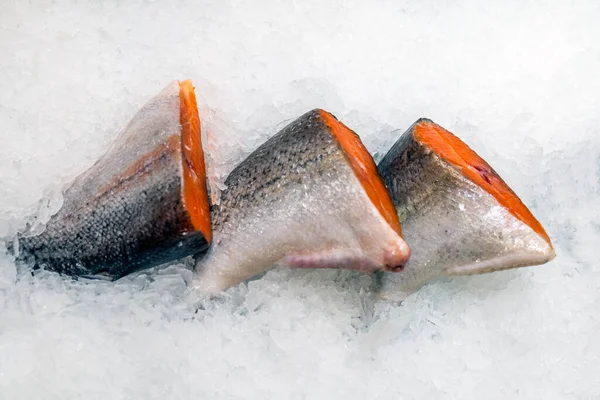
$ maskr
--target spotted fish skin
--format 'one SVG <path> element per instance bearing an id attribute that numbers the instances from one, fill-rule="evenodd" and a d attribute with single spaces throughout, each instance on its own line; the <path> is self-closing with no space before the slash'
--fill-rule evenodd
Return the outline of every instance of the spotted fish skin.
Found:
<path id="1" fill-rule="evenodd" d="M 195 287 L 208 292 L 219 292 L 265 270 L 273 265 L 316 268 L 323 267 L 343 267 L 364 270 L 392 269 L 405 263 L 410 253 L 408 246 L 400 236 L 398 223 L 386 220 L 370 199 L 349 160 L 348 155 L 334 136 L 328 123 L 338 123 L 332 115 L 322 110 L 313 110 L 294 121 L 266 142 L 233 170 L 226 180 L 220 203 L 212 212 L 214 243 L 206 254 L 197 261 Z M 381 184 L 393 212 L 393 206 L 379 176 L 372 176 L 374 184 Z"/>
<path id="2" fill-rule="evenodd" d="M 543 229 L 518 198 L 487 163 L 475 155 L 471 164 L 462 167 L 455 165 L 430 146 L 423 143 L 416 135 L 416 129 L 443 129 L 427 119 L 420 119 L 403 134 L 378 165 L 379 170 L 390 192 L 402 224 L 404 237 L 413 249 L 411 257 L 402 274 L 392 274 L 382 273 L 377 275 L 380 297 L 392 300 L 402 300 L 433 278 L 441 276 L 478 274 L 506 269 L 542 264 L 551 260 L 555 255 L 551 242 Z M 517 204 L 518 211 L 527 216 L 518 218 L 515 213 L 488 191 L 468 177 L 477 172 L 485 182 L 495 185 L 504 192 L 511 204 Z M 470 175 L 464 173 L 467 167 Z"/>
<path id="3" fill-rule="evenodd" d="M 29 261 L 40 267 L 70 275 L 81 276 L 92 276 L 115 279 L 140 269 L 147 268 L 194 254 L 208 247 L 207 234 L 195 227 L 183 196 L 183 183 L 184 154 L 182 139 L 180 84 L 173 82 L 140 109 L 106 154 L 88 170 L 77 178 L 64 193 L 64 203 L 59 212 L 51 218 L 42 234 L 35 236 L 21 236 L 18 241 L 19 259 Z"/>

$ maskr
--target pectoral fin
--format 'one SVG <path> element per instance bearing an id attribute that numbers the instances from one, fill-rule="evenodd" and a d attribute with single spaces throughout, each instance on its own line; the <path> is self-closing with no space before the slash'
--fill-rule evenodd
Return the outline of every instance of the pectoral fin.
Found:
<path id="1" fill-rule="evenodd" d="M 291 254 L 285 257 L 277 263 L 277 265 L 294 268 L 337 268 L 354 269 L 367 272 L 377 270 L 380 266 L 373 260 L 360 251 L 347 249 L 331 249 L 322 251 L 304 252 Z"/>
<path id="2" fill-rule="evenodd" d="M 445 273 L 450 276 L 473 275 L 528 266 L 538 265 L 546 263 L 549 257 L 544 253 L 539 253 L 523 251 L 516 251 L 512 253 L 502 254 L 496 257 L 490 259 L 478 261 L 462 265 L 459 265 L 444 269 Z M 551 258 L 555 254 L 553 249 L 551 249 Z"/>

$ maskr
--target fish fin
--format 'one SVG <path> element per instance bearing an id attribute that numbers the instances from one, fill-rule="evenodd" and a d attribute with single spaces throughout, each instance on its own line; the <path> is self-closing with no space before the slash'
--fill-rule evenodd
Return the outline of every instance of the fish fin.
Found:
<path id="1" fill-rule="evenodd" d="M 479 261 L 468 264 L 451 267 L 443 270 L 447 275 L 451 276 L 470 275 L 479 274 L 528 266 L 541 265 L 551 260 L 556 256 L 554 251 L 551 247 L 550 250 L 545 252 L 517 252 L 505 254 L 486 260 Z"/>
<path id="2" fill-rule="evenodd" d="M 295 268 L 337 268 L 354 269 L 362 271 L 374 271 L 380 266 L 373 260 L 359 251 L 346 249 L 331 249 L 311 252 L 300 252 L 287 255 L 277 265 Z"/>

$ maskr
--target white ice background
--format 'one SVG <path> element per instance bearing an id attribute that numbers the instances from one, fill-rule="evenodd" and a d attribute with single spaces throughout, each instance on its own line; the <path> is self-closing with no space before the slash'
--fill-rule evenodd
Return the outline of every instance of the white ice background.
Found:
<path id="1" fill-rule="evenodd" d="M 133 114 L 146 101 L 173 80 L 191 78 L 196 87 L 206 143 L 220 150 L 219 176 L 285 124 L 311 108 L 325 108 L 358 132 L 377 159 L 418 117 L 428 117 L 460 136 L 492 165 L 540 219 L 556 245 L 558 257 L 548 265 L 472 277 L 453 278 L 427 286 L 398 307 L 374 301 L 370 276 L 336 271 L 271 271 L 263 278 L 234 288 L 220 301 L 203 301 L 188 292 L 190 266 L 175 265 L 142 273 L 116 282 L 81 283 L 45 271 L 33 276 L 0 251 L 0 399 L 585 399 L 600 399 L 600 2 L 596 1 L 296 1 L 40 1 L 2 0 L 0 6 L 0 237 L 10 237 L 40 212 L 42 221 L 60 205 L 60 187 L 93 163 Z"/>

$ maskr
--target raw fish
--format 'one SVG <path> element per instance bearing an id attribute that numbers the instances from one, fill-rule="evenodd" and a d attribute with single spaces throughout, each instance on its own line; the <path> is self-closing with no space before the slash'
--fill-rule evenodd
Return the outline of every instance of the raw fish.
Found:
<path id="1" fill-rule="evenodd" d="M 106 154 L 88 170 L 77 178 L 65 192 L 63 206 L 49 221 L 42 234 L 35 236 L 20 235 L 17 246 L 10 246 L 20 260 L 31 262 L 37 266 L 71 275 L 116 279 L 137 270 L 179 259 L 206 249 L 211 241 L 210 213 L 206 187 L 205 165 L 200 136 L 200 125 L 193 86 L 190 81 L 171 83 L 137 113 Z"/>
<path id="2" fill-rule="evenodd" d="M 402 300 L 431 279 L 440 276 L 477 274 L 513 268 L 543 264 L 555 258 L 553 246 L 544 228 L 517 196 L 488 164 L 456 136 L 428 119 L 420 119 L 403 134 L 377 166 L 390 192 L 400 220 L 405 238 L 412 248 L 412 255 L 402 274 L 378 274 L 380 296 L 392 300 Z"/>
<path id="3" fill-rule="evenodd" d="M 235 168 L 227 178 L 220 202 L 212 211 L 214 241 L 209 251 L 197 260 L 195 286 L 205 292 L 218 292 L 260 273 L 274 265 L 305 268 L 322 268 L 341 267 L 369 271 L 381 270 L 400 271 L 410 255 L 409 247 L 402 238 L 400 226 L 393 204 L 370 155 L 356 134 L 326 111 L 316 109 L 307 113 L 290 124 L 266 142 Z"/>

